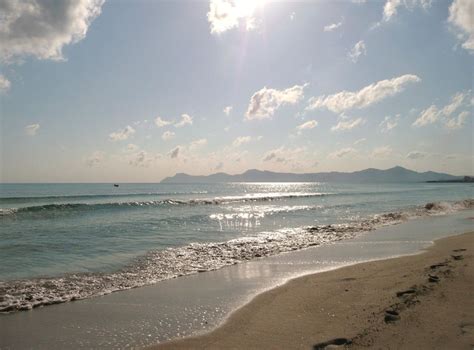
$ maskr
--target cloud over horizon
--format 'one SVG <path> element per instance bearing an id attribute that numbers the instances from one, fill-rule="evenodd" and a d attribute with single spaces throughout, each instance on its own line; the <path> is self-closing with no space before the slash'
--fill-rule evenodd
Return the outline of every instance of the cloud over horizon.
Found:
<path id="1" fill-rule="evenodd" d="M 462 108 L 470 108 L 469 96 L 471 95 L 471 91 L 459 92 L 452 96 L 449 103 L 440 109 L 436 105 L 432 105 L 422 111 L 417 119 L 413 122 L 412 126 L 417 127 L 423 127 L 441 121 L 447 129 L 458 129 L 462 127 L 470 114 L 469 110 L 463 111 L 456 116 L 453 116 L 453 113 Z"/>
<path id="2" fill-rule="evenodd" d="M 284 105 L 291 105 L 300 102 L 304 96 L 304 89 L 308 84 L 302 85 L 295 85 L 292 87 L 282 90 L 273 89 L 264 87 L 252 95 L 245 117 L 246 120 L 271 119 L 277 109 Z"/>
<path id="3" fill-rule="evenodd" d="M 394 78 L 376 82 L 365 87 L 358 91 L 342 91 L 338 93 L 330 95 L 324 95 L 317 97 L 312 97 L 306 109 L 311 110 L 325 108 L 335 113 L 339 113 L 353 109 L 361 109 L 366 108 L 384 99 L 395 95 L 404 91 L 406 87 L 411 84 L 420 82 L 422 80 L 417 76 L 412 74 L 408 74 Z"/>

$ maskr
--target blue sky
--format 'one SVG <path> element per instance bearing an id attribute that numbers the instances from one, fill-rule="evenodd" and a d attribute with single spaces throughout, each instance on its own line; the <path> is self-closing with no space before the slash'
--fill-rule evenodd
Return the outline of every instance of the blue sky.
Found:
<path id="1" fill-rule="evenodd" d="M 1 182 L 113 181 L 154 182 L 178 172 L 205 174 L 220 171 L 238 173 L 253 168 L 290 172 L 353 171 L 369 167 L 384 168 L 400 165 L 420 171 L 433 170 L 461 174 L 473 174 L 472 92 L 474 39 L 472 2 L 468 0 L 442 1 L 417 0 L 351 1 L 254 1 L 244 0 L 176 1 L 122 1 L 76 0 L 52 4 L 43 0 L 31 0 L 20 3 L 7 0 L 2 9 L 6 15 L 0 21 Z"/>

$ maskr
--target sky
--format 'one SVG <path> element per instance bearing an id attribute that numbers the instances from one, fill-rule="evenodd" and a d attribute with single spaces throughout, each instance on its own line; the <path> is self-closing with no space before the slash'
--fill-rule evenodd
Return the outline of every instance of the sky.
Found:
<path id="1" fill-rule="evenodd" d="M 460 175 L 474 175 L 472 115 L 473 107 L 474 3 L 470 0 L 360 0 L 328 1 L 216 0 L 199 1 L 103 0 L 0 0 L 0 152 L 0 182 L 156 182 L 180 172 L 202 175 L 218 172 L 239 173 L 252 169 L 292 172 L 355 171 L 371 167 L 385 169 L 398 165 L 419 171 L 435 170 Z"/>

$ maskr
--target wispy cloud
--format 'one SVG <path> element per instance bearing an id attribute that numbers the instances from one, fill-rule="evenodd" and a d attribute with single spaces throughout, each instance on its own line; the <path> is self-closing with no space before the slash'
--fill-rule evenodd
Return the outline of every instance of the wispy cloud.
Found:
<path id="1" fill-rule="evenodd" d="M 375 158 L 386 158 L 390 156 L 393 152 L 393 149 L 389 146 L 380 146 L 382 147 L 378 147 L 373 150 L 371 156 Z"/>
<path id="2" fill-rule="evenodd" d="M 182 114 L 181 116 L 181 120 L 173 125 L 177 128 L 183 127 L 187 125 L 192 125 L 193 123 L 193 117 L 187 114 Z"/>
<path id="3" fill-rule="evenodd" d="M 128 139 L 131 135 L 135 134 L 135 129 L 128 125 L 123 129 L 109 134 L 109 139 L 112 141 L 122 141 Z"/>
<path id="4" fill-rule="evenodd" d="M 387 0 L 384 6 L 383 13 L 383 21 L 387 22 L 394 18 L 397 14 L 400 7 L 411 8 L 417 7 L 421 7 L 426 10 L 431 6 L 433 0 Z"/>
<path id="5" fill-rule="evenodd" d="M 470 113 L 466 111 L 461 112 L 458 116 L 453 116 L 454 113 L 461 108 L 470 108 L 469 98 L 471 94 L 471 91 L 465 91 L 463 92 L 459 92 L 452 96 L 450 102 L 441 109 L 434 105 L 432 105 L 421 112 L 419 116 L 412 125 L 416 127 L 423 127 L 440 121 L 444 123 L 445 127 L 451 129 L 457 129 L 463 126 Z"/>
<path id="6" fill-rule="evenodd" d="M 426 152 L 418 151 L 414 150 L 416 151 L 412 151 L 407 154 L 406 158 L 413 160 L 421 159 L 426 157 L 427 155 L 427 153 Z"/>
<path id="7" fill-rule="evenodd" d="M 175 133 L 171 131 L 166 131 L 162 134 L 162 138 L 165 142 L 166 141 L 173 139 L 175 137 Z"/>
<path id="8" fill-rule="evenodd" d="M 172 121 L 162 119 L 159 115 L 155 120 L 155 125 L 159 128 L 164 127 L 173 123 Z"/>
<path id="9" fill-rule="evenodd" d="M 279 163 L 283 164 L 287 164 L 294 168 L 298 168 L 301 167 L 301 161 L 304 156 L 306 150 L 304 147 L 288 148 L 283 146 L 278 148 L 271 150 L 265 153 L 262 159 L 263 162 Z"/>
<path id="10" fill-rule="evenodd" d="M 335 30 L 341 27 L 343 23 L 342 24 L 342 20 L 341 22 L 329 24 L 329 25 L 324 26 L 323 30 L 325 31 L 323 32 L 330 32 Z"/>
<path id="11" fill-rule="evenodd" d="M 231 112 L 233 107 L 231 106 L 227 106 L 223 109 L 224 115 L 225 113 L 228 117 L 229 116 Z"/>
<path id="12" fill-rule="evenodd" d="M 367 53 L 367 51 L 365 43 L 362 39 L 361 41 L 357 42 L 348 54 L 348 58 L 354 63 L 356 63 L 359 59 L 359 57 L 363 55 L 365 56 Z"/>
<path id="13" fill-rule="evenodd" d="M 27 135 L 31 136 L 35 136 L 37 133 L 40 127 L 40 125 L 38 124 L 30 124 L 25 127 L 25 131 Z"/>
<path id="14" fill-rule="evenodd" d="M 383 133 L 386 133 L 392 130 L 397 127 L 400 116 L 401 115 L 398 115 L 394 116 L 386 116 L 382 122 L 379 125 Z"/>
<path id="15" fill-rule="evenodd" d="M 420 82 L 421 80 L 418 76 L 409 74 L 386 80 L 376 82 L 365 87 L 358 91 L 353 92 L 349 91 L 344 91 L 334 94 L 326 96 L 325 95 L 311 98 L 308 105 L 307 110 L 326 108 L 336 113 L 340 113 L 352 109 L 362 109 L 370 106 L 384 99 L 400 93 L 404 91 L 405 87 L 411 84 Z"/>
<path id="16" fill-rule="evenodd" d="M 251 142 L 252 138 L 249 136 L 240 136 L 235 139 L 232 144 L 234 147 L 238 147 L 244 144 Z"/>
<path id="17" fill-rule="evenodd" d="M 0 75 L 0 93 L 3 93 L 9 90 L 11 86 L 11 82 L 4 76 L 1 73 Z"/>
<path id="18" fill-rule="evenodd" d="M 304 96 L 304 89 L 308 84 L 298 85 L 282 90 L 279 90 L 265 87 L 253 94 L 250 101 L 246 114 L 246 120 L 264 119 L 271 118 L 277 109 L 284 105 L 290 104 L 295 104 L 301 101 Z"/>
<path id="19" fill-rule="evenodd" d="M 362 138 L 360 139 L 359 139 L 353 142 L 355 143 L 352 144 L 357 145 L 361 144 L 363 143 L 367 141 L 367 140 L 366 138 Z"/>
<path id="20" fill-rule="evenodd" d="M 464 111 L 460 113 L 459 113 L 457 117 L 452 118 L 448 119 L 445 123 L 445 127 L 452 130 L 459 129 L 463 127 L 465 125 L 468 118 L 470 114 L 468 111 Z"/>
<path id="21" fill-rule="evenodd" d="M 203 138 L 199 139 L 198 139 L 191 142 L 189 146 L 190 149 L 193 150 L 197 149 L 203 146 L 207 145 L 208 141 L 207 139 Z"/>
<path id="22" fill-rule="evenodd" d="M 316 120 L 310 120 L 306 122 L 297 126 L 296 128 L 298 131 L 300 133 L 305 130 L 313 129 L 313 128 L 317 127 L 318 123 Z"/>
<path id="23" fill-rule="evenodd" d="M 351 155 L 355 155 L 357 152 L 357 150 L 351 147 L 346 147 L 348 148 L 343 148 L 335 151 L 329 154 L 328 157 L 332 159 L 341 158 Z"/>
<path id="24" fill-rule="evenodd" d="M 342 131 L 351 130 L 358 126 L 362 125 L 365 121 L 361 118 L 355 118 L 357 119 L 339 121 L 337 125 L 331 127 L 331 131 Z"/>

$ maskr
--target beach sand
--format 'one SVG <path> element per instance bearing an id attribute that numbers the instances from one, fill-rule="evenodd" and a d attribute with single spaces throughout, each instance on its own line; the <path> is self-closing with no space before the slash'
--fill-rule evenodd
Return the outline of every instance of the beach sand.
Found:
<path id="1" fill-rule="evenodd" d="M 474 232 L 437 240 L 434 245 L 421 254 L 355 265 L 327 272 L 301 277 L 255 297 L 251 302 L 234 312 L 222 326 L 207 334 L 177 340 L 157 345 L 151 349 L 320 349 L 343 348 L 357 349 L 364 348 L 387 349 L 472 349 L 474 345 Z"/>

